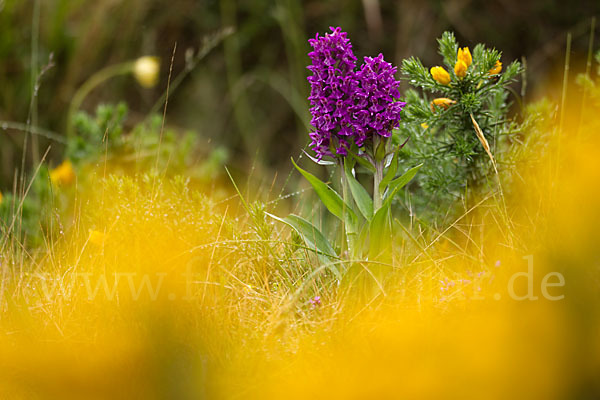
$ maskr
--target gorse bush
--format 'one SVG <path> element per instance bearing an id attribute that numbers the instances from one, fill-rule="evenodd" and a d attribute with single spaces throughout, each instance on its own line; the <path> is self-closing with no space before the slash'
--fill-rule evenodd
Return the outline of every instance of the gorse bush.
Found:
<path id="1" fill-rule="evenodd" d="M 106 150 L 109 150 L 111 154 L 122 147 L 124 139 L 123 125 L 127 115 L 127 106 L 122 102 L 115 106 L 111 105 L 102 105 L 98 106 L 95 117 L 84 112 L 79 112 L 74 116 L 75 136 L 69 137 L 66 145 L 65 158 L 73 161 L 77 163 L 86 161 L 99 159 Z"/>
<path id="2" fill-rule="evenodd" d="M 408 144 L 403 150 L 400 159 L 413 160 L 423 163 L 423 168 L 416 180 L 413 199 L 420 212 L 443 212 L 455 202 L 464 197 L 467 190 L 473 190 L 475 194 L 484 186 L 489 189 L 489 178 L 494 172 L 494 162 L 503 160 L 503 155 L 519 133 L 508 117 L 511 105 L 509 85 L 521 71 L 521 65 L 515 61 L 505 66 L 501 63 L 501 53 L 494 49 L 488 49 L 482 44 L 475 45 L 472 54 L 468 47 L 460 48 L 453 34 L 446 31 L 438 41 L 440 54 L 443 59 L 443 66 L 437 66 L 427 69 L 418 58 L 412 57 L 403 61 L 402 70 L 403 77 L 415 89 L 407 90 L 405 99 L 407 105 L 403 113 L 403 121 L 399 129 L 401 134 L 410 137 Z"/>

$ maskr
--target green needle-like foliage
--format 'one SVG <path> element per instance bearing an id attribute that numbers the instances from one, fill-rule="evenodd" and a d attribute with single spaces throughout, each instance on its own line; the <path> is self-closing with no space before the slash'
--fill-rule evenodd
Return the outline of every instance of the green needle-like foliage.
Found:
<path id="1" fill-rule="evenodd" d="M 454 69 L 459 61 L 459 46 L 453 34 L 446 31 L 438 41 L 443 66 L 437 68 L 441 75 L 437 80 L 418 58 L 412 57 L 404 60 L 402 67 L 403 78 L 414 88 L 405 93 L 406 106 L 398 137 L 410 137 L 409 144 L 402 149 L 400 159 L 423 164 L 423 168 L 415 179 L 417 183 L 413 204 L 420 213 L 443 213 L 465 194 L 466 188 L 477 190 L 489 186 L 490 178 L 494 173 L 493 163 L 485 149 L 486 145 L 477 135 L 471 115 L 480 127 L 494 157 L 498 159 L 510 141 L 509 122 L 509 85 L 521 71 L 521 65 L 515 61 L 504 67 L 497 63 L 501 60 L 501 53 L 494 49 L 490 49 L 481 44 L 474 47 L 471 60 L 470 51 L 466 65 L 466 72 Z M 501 72 L 494 71 L 500 66 Z"/>

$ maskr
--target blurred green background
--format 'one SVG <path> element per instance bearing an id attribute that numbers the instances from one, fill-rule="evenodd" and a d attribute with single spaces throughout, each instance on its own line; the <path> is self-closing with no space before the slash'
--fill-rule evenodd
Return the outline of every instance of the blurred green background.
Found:
<path id="1" fill-rule="evenodd" d="M 428 67 L 440 63 L 435 40 L 445 30 L 453 30 L 463 46 L 481 42 L 503 51 L 503 62 L 525 58 L 527 70 L 526 89 L 521 83 L 516 90 L 529 99 L 539 96 L 546 83 L 561 80 L 567 31 L 573 34 L 572 56 L 575 63 L 584 63 L 588 51 L 591 17 L 600 13 L 600 2 L 595 0 L 568 2 L 540 0 L 363 1 L 307 1 L 285 0 L 240 1 L 162 0 L 0 0 L 0 189 L 9 190 L 13 185 L 15 170 L 22 165 L 22 155 L 26 153 L 25 168 L 31 172 L 37 159 L 51 146 L 48 161 L 55 166 L 63 157 L 64 147 L 61 141 L 36 135 L 26 140 L 27 125 L 62 136 L 66 133 L 68 107 L 75 92 L 94 73 L 108 66 L 133 60 L 144 55 L 158 55 L 161 60 L 160 83 L 153 89 L 144 89 L 130 76 L 119 76 L 105 82 L 86 97 L 81 108 L 92 113 L 99 104 L 125 102 L 130 106 L 125 131 L 145 119 L 167 88 L 170 61 L 173 55 L 172 78 L 182 77 L 181 83 L 169 96 L 166 124 L 176 131 L 194 131 L 208 147 L 223 147 L 229 150 L 230 162 L 241 169 L 253 164 L 265 168 L 289 170 L 289 156 L 296 156 L 308 141 L 309 118 L 307 95 L 308 38 L 338 25 L 348 32 L 358 58 L 382 52 L 387 60 L 399 65 L 402 59 L 412 55 L 419 56 Z M 205 40 L 231 26 L 235 31 L 214 48 L 194 66 L 191 62 L 205 46 Z"/>

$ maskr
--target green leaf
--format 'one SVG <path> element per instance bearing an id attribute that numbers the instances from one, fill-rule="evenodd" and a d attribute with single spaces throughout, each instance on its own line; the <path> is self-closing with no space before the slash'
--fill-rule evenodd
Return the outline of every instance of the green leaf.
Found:
<path id="1" fill-rule="evenodd" d="M 354 152 L 348 149 L 348 153 L 352 156 L 354 160 L 364 167 L 370 171 L 374 173 L 375 172 L 375 168 L 369 161 L 362 157 L 358 155 Z"/>
<path id="2" fill-rule="evenodd" d="M 309 182 L 313 187 L 321 200 L 330 212 L 341 220 L 352 226 L 355 226 L 357 218 L 356 214 L 353 211 L 343 200 L 340 195 L 326 184 L 310 173 L 299 167 L 292 158 L 292 163 L 296 168 Z"/>
<path id="3" fill-rule="evenodd" d="M 386 156 L 386 140 L 382 138 L 381 137 L 378 141 L 374 139 L 374 143 L 377 143 L 375 151 L 375 158 L 376 162 L 379 162 L 383 160 Z"/>
<path id="4" fill-rule="evenodd" d="M 318 228 L 317 228 L 311 223 L 302 217 L 292 214 L 284 218 L 280 218 L 267 212 L 266 214 L 275 219 L 288 225 L 297 231 L 303 238 L 308 248 L 309 248 L 323 255 L 331 257 L 337 257 L 337 254 L 329 242 Z"/>
<path id="5" fill-rule="evenodd" d="M 386 231 L 386 225 L 388 221 L 388 216 L 391 202 L 385 202 L 377 211 L 373 217 L 369 227 L 370 239 L 370 244 L 369 249 L 371 254 L 378 254 L 382 244 L 384 235 Z"/>
<path id="6" fill-rule="evenodd" d="M 410 169 L 400 177 L 395 179 L 390 182 L 387 195 L 382 207 L 389 207 L 394 197 L 398 191 L 414 178 L 414 177 L 423 164 L 420 164 Z"/>
<path id="7" fill-rule="evenodd" d="M 285 218 L 278 217 L 269 213 L 264 213 L 272 218 L 286 224 L 296 231 L 303 239 L 307 247 L 308 248 L 316 252 L 323 263 L 330 263 L 330 257 L 338 258 L 337 254 L 329 242 L 318 228 L 302 217 L 292 214 Z M 341 275 L 338 269 L 334 265 L 330 265 L 330 268 L 337 277 L 341 279 Z"/>
<path id="8" fill-rule="evenodd" d="M 355 178 L 352 174 L 352 168 L 349 162 L 344 161 L 344 165 L 345 175 L 351 191 L 354 200 L 360 212 L 365 218 L 368 222 L 372 218 L 373 214 L 373 204 L 372 200 L 370 196 L 366 190 Z"/>
<path id="9" fill-rule="evenodd" d="M 382 206 L 376 211 L 369 225 L 369 233 L 370 237 L 369 242 L 369 254 L 373 259 L 377 258 L 384 247 L 383 245 L 386 233 L 391 231 L 390 218 L 389 218 L 392 201 L 397 192 L 409 182 L 411 181 L 422 166 L 422 164 L 412 168 L 398 178 L 392 180 L 389 184 L 387 196 L 383 202 Z"/>
<path id="10" fill-rule="evenodd" d="M 397 171 L 398 167 L 398 150 L 396 150 L 393 157 L 387 172 L 385 176 L 383 178 L 379 185 L 379 190 L 381 194 L 383 194 L 387 186 L 394 177 Z"/>
<path id="11" fill-rule="evenodd" d="M 306 151 L 302 150 L 304 154 L 314 162 L 319 165 L 335 165 L 336 163 L 332 161 L 324 160 L 319 160 L 312 156 L 308 153 Z"/>

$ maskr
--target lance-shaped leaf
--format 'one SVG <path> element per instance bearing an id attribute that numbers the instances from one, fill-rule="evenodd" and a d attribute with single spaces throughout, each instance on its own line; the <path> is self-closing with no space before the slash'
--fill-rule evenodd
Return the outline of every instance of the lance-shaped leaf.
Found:
<path id="1" fill-rule="evenodd" d="M 382 195 L 384 193 L 387 186 L 392 180 L 394 177 L 397 171 L 398 167 L 398 156 L 399 152 L 395 151 L 387 172 L 381 181 L 379 185 L 379 190 Z"/>
<path id="2" fill-rule="evenodd" d="M 278 217 L 269 213 L 266 213 L 268 216 L 289 226 L 297 232 L 303 239 L 308 249 L 315 251 L 319 258 L 324 263 L 330 263 L 332 258 L 338 258 L 337 254 L 329 242 L 318 228 L 302 217 L 292 214 L 287 217 L 283 218 Z M 341 279 L 340 271 L 332 264 L 328 266 L 336 276 Z"/>
<path id="3" fill-rule="evenodd" d="M 402 188 L 409 182 L 413 179 L 416 174 L 423 164 L 420 164 L 410 169 L 405 173 L 401 176 L 395 179 L 390 182 L 387 194 L 383 204 L 385 207 L 386 203 L 391 204 L 393 198 L 401 188 Z"/>
<path id="4" fill-rule="evenodd" d="M 307 220 L 297 215 L 291 214 L 287 217 L 283 218 L 278 217 L 269 213 L 265 213 L 272 218 L 284 223 L 291 227 L 299 233 L 306 243 L 307 247 L 315 251 L 319 254 L 331 257 L 337 257 L 337 254 L 329 242 L 321 232 L 320 230 Z"/>
<path id="5" fill-rule="evenodd" d="M 353 210 L 346 204 L 337 192 L 313 175 L 299 167 L 292 158 L 292 163 L 296 168 L 310 183 L 323 203 L 330 212 L 341 220 L 352 226 L 356 226 L 357 217 Z"/>
<path id="6" fill-rule="evenodd" d="M 384 202 L 384 204 L 378 209 L 370 222 L 369 229 L 370 242 L 369 243 L 369 254 L 372 256 L 378 255 L 383 245 L 385 234 L 389 231 L 388 227 L 389 223 L 389 218 L 388 218 L 391 202 Z"/>
<path id="7" fill-rule="evenodd" d="M 327 160 L 319 160 L 308 153 L 306 151 L 302 150 L 304 154 L 314 162 L 319 165 L 326 165 L 324 166 L 331 165 L 335 165 L 335 162 Z"/>
<path id="8" fill-rule="evenodd" d="M 369 227 L 370 239 L 370 253 L 375 255 L 379 253 L 382 248 L 382 244 L 386 234 L 391 229 L 389 216 L 392 200 L 399 190 L 412 180 L 423 164 L 417 166 L 412 168 L 400 177 L 395 179 L 390 182 L 387 196 L 382 205 L 375 213 L 372 219 Z"/>
<path id="9" fill-rule="evenodd" d="M 373 216 L 373 202 L 370 196 L 366 190 L 357 180 L 352 173 L 352 163 L 344 161 L 344 167 L 346 179 L 350 188 L 353 198 L 360 212 L 368 222 Z"/>
<path id="10" fill-rule="evenodd" d="M 375 172 L 375 168 L 373 164 L 368 160 L 352 151 L 351 149 L 348 149 L 348 153 L 351 155 L 354 160 L 364 167 L 370 171 L 374 173 Z"/>

